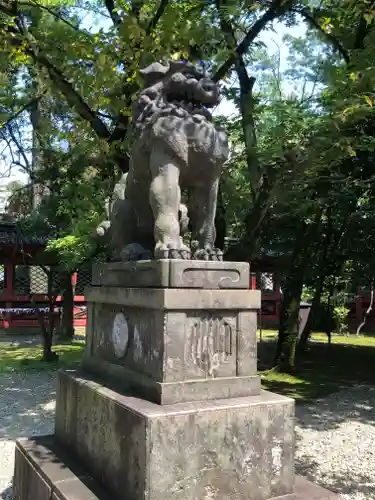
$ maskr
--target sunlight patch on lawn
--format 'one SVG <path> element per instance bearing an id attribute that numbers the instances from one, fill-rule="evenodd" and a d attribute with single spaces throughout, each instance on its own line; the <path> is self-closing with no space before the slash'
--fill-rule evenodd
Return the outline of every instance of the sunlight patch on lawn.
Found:
<path id="1" fill-rule="evenodd" d="M 4 345 L 0 347 L 0 373 L 6 373 L 32 371 L 48 370 L 77 365 L 81 361 L 84 347 L 84 342 L 76 341 L 69 344 L 54 345 L 52 350 L 59 355 L 59 359 L 57 363 L 55 362 L 49 363 L 41 361 L 43 351 L 41 346 L 32 346 L 28 347 L 9 345 Z"/>
<path id="2" fill-rule="evenodd" d="M 375 335 L 370 334 L 366 334 L 358 336 L 358 337 L 354 334 L 346 336 L 332 334 L 332 344 L 336 344 L 353 345 L 375 347 Z M 267 341 L 272 340 L 276 340 L 278 335 L 277 330 L 271 330 L 265 329 L 260 335 L 260 330 L 258 330 L 257 335 L 258 340 L 262 339 Z M 328 343 L 328 338 L 327 334 L 320 332 L 314 332 L 312 335 L 312 340 L 317 341 L 324 342 Z"/>

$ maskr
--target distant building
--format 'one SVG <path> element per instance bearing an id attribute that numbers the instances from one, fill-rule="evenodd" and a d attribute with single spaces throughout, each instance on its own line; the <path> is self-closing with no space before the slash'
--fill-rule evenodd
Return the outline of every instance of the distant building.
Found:
<path id="1" fill-rule="evenodd" d="M 25 175 L 18 172 L 13 175 L 6 175 L 2 177 L 0 172 L 0 214 L 8 213 L 8 206 L 10 199 L 11 195 L 15 193 L 18 189 L 22 189 L 27 179 Z"/>
<path id="2" fill-rule="evenodd" d="M 6 210 L 8 200 L 11 193 L 11 192 L 8 185 L 6 184 L 7 185 L 2 184 L 4 185 L 0 185 L 0 213 L 4 213 Z"/>

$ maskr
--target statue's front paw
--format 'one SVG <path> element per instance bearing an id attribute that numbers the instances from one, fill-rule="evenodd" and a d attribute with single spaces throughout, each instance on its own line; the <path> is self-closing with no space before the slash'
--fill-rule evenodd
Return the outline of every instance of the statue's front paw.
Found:
<path id="1" fill-rule="evenodd" d="M 200 247 L 198 242 L 194 241 L 192 244 L 192 260 L 217 261 L 223 261 L 223 253 L 220 249 L 210 246 Z"/>
<path id="2" fill-rule="evenodd" d="M 211 259 L 209 260 L 218 261 L 223 261 L 223 251 L 220 249 L 215 247 L 211 249 Z"/>
<path id="3" fill-rule="evenodd" d="M 160 244 L 156 245 L 154 253 L 154 259 L 176 259 L 189 260 L 191 257 L 191 253 L 190 248 L 182 244 L 176 244 L 171 243 L 167 244 Z"/>

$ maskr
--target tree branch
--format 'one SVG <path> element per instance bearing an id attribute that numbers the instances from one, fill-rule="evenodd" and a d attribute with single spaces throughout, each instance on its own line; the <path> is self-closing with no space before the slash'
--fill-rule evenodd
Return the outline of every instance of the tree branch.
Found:
<path id="1" fill-rule="evenodd" d="M 154 17 L 151 19 L 146 29 L 146 34 L 147 36 L 151 34 L 154 30 L 156 28 L 157 24 L 163 15 L 169 3 L 169 0 L 161 0 L 161 1 L 157 10 Z"/>
<path id="2" fill-rule="evenodd" d="M 22 168 L 30 173 L 31 169 L 31 165 L 24 150 L 16 137 L 13 130 L 12 126 L 9 126 L 8 129 L 11 137 L 17 148 L 20 155 L 23 159 L 25 163 Z"/>
<path id="3" fill-rule="evenodd" d="M 343 58 L 347 64 L 350 62 L 350 58 L 349 53 L 336 37 L 325 31 L 318 21 L 314 16 L 312 12 L 307 9 L 303 9 L 297 12 L 305 19 L 305 21 L 309 24 L 323 34 L 327 40 L 332 46 Z"/>
<path id="4" fill-rule="evenodd" d="M 61 16 L 56 12 L 50 8 L 44 5 L 42 5 L 33 0 L 29 1 L 31 2 L 19 2 L 18 6 L 19 5 L 21 6 L 36 7 L 41 9 L 51 14 L 56 19 L 61 21 L 71 28 L 77 31 L 78 27 L 74 25 L 69 21 Z"/>
<path id="5" fill-rule="evenodd" d="M 117 122 L 114 129 L 110 135 L 109 142 L 115 142 L 124 140 L 129 122 L 129 117 L 125 115 L 120 114 L 117 119 Z M 156 27 L 159 21 L 163 15 L 169 3 L 169 0 L 162 0 L 153 18 L 149 22 L 146 28 L 146 36 L 149 36 Z M 105 3 L 115 25 L 117 26 L 122 22 L 120 16 L 112 17 L 115 13 L 113 12 L 114 6 L 114 0 L 105 0 Z M 131 12 L 138 20 L 140 11 L 143 5 L 143 0 L 133 0 Z M 129 96 L 133 95 L 138 90 L 138 86 L 131 84 L 131 87 L 123 89 L 124 93 Z M 123 171 L 127 173 L 129 166 L 129 158 L 125 157 L 121 162 L 119 157 L 118 160 Z M 129 98 L 129 105 L 131 101 Z"/>
<path id="6" fill-rule="evenodd" d="M 57 86 L 66 98 L 68 103 L 74 108 L 83 119 L 90 123 L 95 132 L 100 138 L 107 139 L 110 137 L 110 133 L 105 124 L 104 123 L 83 99 L 79 93 L 75 90 L 73 86 L 64 76 L 60 70 L 56 67 L 44 56 L 40 54 L 32 54 L 37 62 L 46 69 L 51 79 Z"/>
<path id="7" fill-rule="evenodd" d="M 4 140 L 6 142 L 6 146 L 3 150 L 2 153 L 4 152 L 7 147 L 9 149 L 12 160 L 12 165 L 15 161 L 12 148 L 11 147 L 10 140 L 8 139 L 3 131 L 0 131 L 0 133 L 3 141 Z"/>
<path id="8" fill-rule="evenodd" d="M 24 41 L 26 46 L 24 49 L 25 53 L 31 57 L 37 65 L 47 70 L 49 77 L 59 90 L 65 97 L 69 105 L 76 110 L 80 117 L 87 121 L 92 127 L 95 133 L 101 138 L 108 140 L 111 135 L 105 124 L 83 99 L 79 93 L 75 90 L 74 86 L 70 83 L 59 69 L 43 54 L 36 41 L 22 21 L 18 12 L 10 12 L 8 8 L 4 8 L 0 5 L 0 10 L 8 16 L 12 15 L 15 26 L 8 26 L 8 31 L 16 35 L 21 35 L 21 40 L 17 40 L 15 36 L 11 42 L 18 46 Z M 21 110 L 16 116 L 22 112 Z M 8 120 L 5 125 L 10 121 Z"/>
<path id="9" fill-rule="evenodd" d="M 42 96 L 46 93 L 46 89 L 41 95 L 33 98 L 25 104 L 16 112 L 4 122 L 0 124 L 0 129 L 6 128 L 9 124 L 34 104 L 40 100 Z"/>
<path id="10" fill-rule="evenodd" d="M 99 118 L 95 112 L 88 105 L 74 87 L 65 77 L 61 71 L 49 61 L 47 57 L 43 55 L 35 40 L 17 16 L 14 20 L 19 32 L 27 43 L 25 51 L 40 66 L 46 69 L 52 81 L 62 93 L 65 97 L 69 105 L 76 110 L 81 117 L 90 123 L 95 132 L 100 138 L 107 139 L 110 137 L 110 133 L 105 124 Z"/>
<path id="11" fill-rule="evenodd" d="M 235 64 L 238 57 L 244 55 L 248 50 L 251 44 L 269 22 L 273 20 L 288 10 L 294 2 L 293 0 L 288 1 L 278 0 L 274 0 L 268 10 L 255 22 L 247 33 L 243 40 L 239 43 L 234 52 L 222 65 L 216 72 L 212 79 L 217 82 L 226 76 L 231 67 Z"/>
<path id="12" fill-rule="evenodd" d="M 117 26 L 121 24 L 122 23 L 122 19 L 121 18 L 115 10 L 114 0 L 105 0 L 104 2 L 110 16 L 114 25 Z"/>
<path id="13" fill-rule="evenodd" d="M 142 8 L 144 4 L 144 0 L 132 0 L 131 3 L 131 11 L 134 16 L 139 20 L 139 15 Z"/>
<path id="14" fill-rule="evenodd" d="M 354 44 L 354 50 L 360 49 L 364 49 L 364 41 L 367 35 L 369 34 L 370 30 L 370 24 L 372 23 L 368 23 L 365 17 L 363 12 L 362 12 L 355 39 Z M 366 7 L 366 10 L 371 10 L 373 7 L 374 9 L 375 1 L 370 4 L 370 5 Z"/>
<path id="15" fill-rule="evenodd" d="M 256 153 L 257 143 L 253 113 L 253 88 L 255 81 L 255 77 L 249 77 L 245 62 L 243 56 L 236 54 L 236 59 L 235 66 L 239 81 L 240 87 L 240 108 L 242 120 L 242 126 L 244 134 L 248 171 L 251 180 L 250 187 L 253 199 L 255 199 L 259 178 L 258 158 Z M 235 32 L 229 17 L 225 14 L 226 0 L 216 0 L 216 6 L 219 13 L 221 28 L 225 37 L 227 46 L 229 50 L 235 50 L 237 43 Z"/>

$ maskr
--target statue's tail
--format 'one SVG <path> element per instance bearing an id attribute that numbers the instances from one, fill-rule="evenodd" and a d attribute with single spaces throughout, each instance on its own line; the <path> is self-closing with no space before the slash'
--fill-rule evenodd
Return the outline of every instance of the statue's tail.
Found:
<path id="1" fill-rule="evenodd" d="M 112 209 L 113 205 L 116 200 L 124 200 L 125 196 L 126 182 L 128 174 L 124 173 L 118 183 L 117 182 L 115 186 L 111 198 L 106 200 L 105 208 L 107 219 L 101 222 L 96 229 L 95 235 L 95 239 L 100 243 L 108 243 L 110 237 L 111 217 Z"/>
<path id="2" fill-rule="evenodd" d="M 105 220 L 101 222 L 96 229 L 96 239 L 101 240 L 104 238 L 107 239 L 109 235 L 110 229 L 111 224 L 109 220 Z"/>

